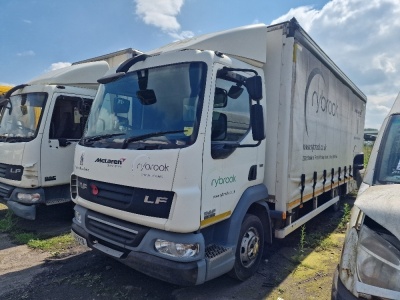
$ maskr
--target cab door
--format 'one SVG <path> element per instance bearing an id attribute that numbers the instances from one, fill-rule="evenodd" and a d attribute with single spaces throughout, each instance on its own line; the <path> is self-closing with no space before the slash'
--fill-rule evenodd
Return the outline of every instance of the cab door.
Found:
<path id="1" fill-rule="evenodd" d="M 241 196 L 246 189 L 262 181 L 263 173 L 258 165 L 258 156 L 259 147 L 237 147 L 237 145 L 253 145 L 257 144 L 252 137 L 250 114 L 252 102 L 246 89 L 240 81 L 255 74 L 249 74 L 241 72 L 232 72 L 228 75 L 223 75 L 222 66 L 216 65 L 214 71 L 216 75 L 215 84 L 211 96 L 213 100 L 211 112 L 207 122 L 207 130 L 203 160 L 202 193 L 201 224 L 204 226 L 228 217 L 232 214 Z"/>
<path id="2" fill-rule="evenodd" d="M 70 178 L 73 168 L 74 151 L 77 143 L 82 135 L 89 110 L 93 99 L 89 98 L 72 95 L 55 94 L 53 98 L 55 100 L 53 106 L 50 110 L 43 136 L 41 155 L 41 178 L 43 187 L 58 185 L 69 184 Z"/>

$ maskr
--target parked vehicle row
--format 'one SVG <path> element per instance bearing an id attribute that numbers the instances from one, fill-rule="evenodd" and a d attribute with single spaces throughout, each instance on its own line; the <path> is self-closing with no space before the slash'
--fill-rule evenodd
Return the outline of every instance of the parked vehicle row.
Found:
<path id="1" fill-rule="evenodd" d="M 240 280 L 246 280 L 257 271 L 263 254 L 275 238 L 283 238 L 329 207 L 337 208 L 341 197 L 358 188 L 359 173 L 363 166 L 363 143 L 366 96 L 335 64 L 300 26 L 296 19 L 274 25 L 253 25 L 205 35 L 170 44 L 146 53 L 137 52 L 114 68 L 105 62 L 85 62 L 42 76 L 8 91 L 2 103 L 0 126 L 0 197 L 20 217 L 34 219 L 38 204 L 50 205 L 71 200 L 75 203 L 72 234 L 78 242 L 112 257 L 147 275 L 179 285 L 198 285 L 226 273 Z M 400 172 L 399 140 L 400 103 L 399 96 L 377 138 L 351 216 L 340 262 L 333 281 L 332 299 L 382 298 L 400 299 L 400 234 L 396 201 Z"/>

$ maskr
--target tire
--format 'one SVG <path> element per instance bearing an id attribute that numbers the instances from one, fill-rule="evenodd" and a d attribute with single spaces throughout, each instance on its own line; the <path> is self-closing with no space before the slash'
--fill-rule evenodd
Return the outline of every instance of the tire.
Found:
<path id="1" fill-rule="evenodd" d="M 230 276 L 238 280 L 243 281 L 255 274 L 261 264 L 264 248 L 264 228 L 259 218 L 254 215 L 246 214 L 242 223 L 241 229 L 235 254 L 235 263 L 233 269 L 229 273 Z"/>

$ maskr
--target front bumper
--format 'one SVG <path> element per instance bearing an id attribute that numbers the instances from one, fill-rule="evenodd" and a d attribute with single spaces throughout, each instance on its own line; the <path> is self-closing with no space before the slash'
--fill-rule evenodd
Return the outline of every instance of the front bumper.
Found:
<path id="1" fill-rule="evenodd" d="M 0 185 L 0 191 L 1 201 L 12 211 L 19 217 L 30 220 L 36 220 L 36 206 L 39 204 L 44 203 L 45 197 L 44 190 L 41 188 L 29 189 L 19 188 L 2 183 Z M 18 201 L 17 193 L 37 193 L 41 195 L 41 200 L 37 202 L 33 203 L 22 203 Z"/>
<path id="2" fill-rule="evenodd" d="M 109 248 L 112 251 L 101 251 L 96 245 L 97 240 L 77 224 L 73 223 L 72 228 L 73 232 L 86 240 L 87 246 L 103 253 L 138 271 L 150 276 L 176 285 L 189 286 L 199 284 L 204 282 L 205 272 L 205 261 L 203 260 L 188 262 L 181 262 L 173 261 L 152 255 L 148 253 L 137 251 L 133 251 L 125 249 L 117 249 L 124 253 L 119 258 L 111 254 L 113 250 Z M 112 246 L 106 243 L 106 246 Z"/>
<path id="3" fill-rule="evenodd" d="M 339 266 L 338 266 L 335 271 L 333 278 L 332 288 L 331 299 L 334 300 L 344 300 L 361 299 L 357 297 L 356 297 L 346 288 L 342 282 L 339 277 Z"/>
<path id="4" fill-rule="evenodd" d="M 14 214 L 22 218 L 30 220 L 35 220 L 36 216 L 36 205 L 26 205 L 13 201 L 10 200 L 6 201 L 7 208 L 14 212 Z"/>

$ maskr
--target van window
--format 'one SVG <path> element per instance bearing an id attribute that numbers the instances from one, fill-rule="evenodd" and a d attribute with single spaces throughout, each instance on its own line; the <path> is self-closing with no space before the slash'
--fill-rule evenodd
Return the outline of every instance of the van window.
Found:
<path id="1" fill-rule="evenodd" d="M 375 174 L 375 182 L 378 184 L 396 184 L 400 183 L 400 115 L 392 115 L 389 121 L 382 140 L 378 154 L 377 162 L 377 166 Z"/>

